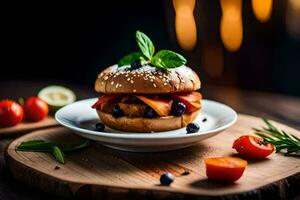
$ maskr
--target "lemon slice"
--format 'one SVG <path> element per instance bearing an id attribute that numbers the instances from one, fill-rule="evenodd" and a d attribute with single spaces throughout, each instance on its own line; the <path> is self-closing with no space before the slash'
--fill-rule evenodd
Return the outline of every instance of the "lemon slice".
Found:
<path id="1" fill-rule="evenodd" d="M 48 86 L 40 90 L 39 94 L 38 92 L 38 97 L 45 101 L 50 107 L 54 111 L 68 104 L 73 103 L 76 99 L 76 97 L 73 91 L 65 87 L 57 85 L 51 85 L 53 86 Z"/>

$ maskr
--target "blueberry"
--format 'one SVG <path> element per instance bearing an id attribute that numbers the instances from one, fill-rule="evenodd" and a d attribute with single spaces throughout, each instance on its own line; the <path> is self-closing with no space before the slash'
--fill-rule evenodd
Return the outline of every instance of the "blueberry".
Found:
<path id="1" fill-rule="evenodd" d="M 141 60 L 136 60 L 132 63 L 131 64 L 131 69 L 137 69 L 141 67 L 142 67 L 142 65 L 140 61 Z"/>
<path id="2" fill-rule="evenodd" d="M 174 116 L 179 116 L 183 115 L 186 109 L 186 108 L 185 104 L 179 101 L 177 102 L 175 102 L 172 107 L 172 112 Z"/>
<path id="3" fill-rule="evenodd" d="M 143 116 L 146 118 L 153 118 L 157 116 L 157 113 L 150 107 L 148 105 L 145 109 L 144 114 Z"/>
<path id="4" fill-rule="evenodd" d="M 112 112 L 113 117 L 118 118 L 124 115 L 123 111 L 121 110 L 118 104 L 117 104 L 115 105 L 114 106 Z"/>
<path id="5" fill-rule="evenodd" d="M 199 131 L 200 127 L 197 123 L 189 123 L 186 128 L 187 133 L 195 133 Z"/>
<path id="6" fill-rule="evenodd" d="M 96 126 L 96 131 L 103 131 L 105 129 L 105 125 L 102 123 L 97 123 Z"/>
<path id="7" fill-rule="evenodd" d="M 163 174 L 162 174 L 160 178 L 160 181 L 161 185 L 169 185 L 174 181 L 174 177 L 173 174 L 172 174 L 168 172 Z"/>

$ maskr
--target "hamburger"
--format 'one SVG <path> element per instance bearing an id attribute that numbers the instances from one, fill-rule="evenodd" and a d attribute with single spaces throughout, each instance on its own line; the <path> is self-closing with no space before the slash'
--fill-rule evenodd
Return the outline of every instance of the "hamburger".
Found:
<path id="1" fill-rule="evenodd" d="M 190 68 L 185 65 L 186 61 L 184 57 L 172 51 L 166 50 L 162 50 L 155 54 L 151 52 L 151 47 L 152 41 L 143 33 L 137 31 L 136 36 L 138 44 L 142 52 L 134 52 L 124 57 L 115 65 L 108 67 L 98 75 L 95 84 L 95 91 L 101 94 L 97 102 L 92 106 L 97 112 L 103 124 L 115 129 L 130 132 L 156 132 L 172 130 L 184 127 L 196 118 L 201 108 L 201 103 L 202 95 L 197 91 L 201 86 L 200 80 L 196 73 Z M 144 52 L 140 45 L 148 46 L 148 52 Z M 145 40 L 147 44 L 139 44 L 144 42 Z"/>

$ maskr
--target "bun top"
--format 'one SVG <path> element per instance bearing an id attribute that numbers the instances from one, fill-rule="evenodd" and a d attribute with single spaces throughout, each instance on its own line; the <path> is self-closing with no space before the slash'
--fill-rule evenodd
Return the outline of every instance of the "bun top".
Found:
<path id="1" fill-rule="evenodd" d="M 114 65 L 107 68 L 99 74 L 96 80 L 95 85 L 95 90 L 100 93 L 111 94 L 133 93 L 142 94 L 160 94 L 180 92 L 189 92 L 194 91 L 200 89 L 200 80 L 196 73 L 190 68 L 184 65 L 180 67 L 169 69 L 163 70 L 147 65 L 137 69 L 130 69 L 130 65 L 126 66 L 118 67 L 118 65 Z"/>

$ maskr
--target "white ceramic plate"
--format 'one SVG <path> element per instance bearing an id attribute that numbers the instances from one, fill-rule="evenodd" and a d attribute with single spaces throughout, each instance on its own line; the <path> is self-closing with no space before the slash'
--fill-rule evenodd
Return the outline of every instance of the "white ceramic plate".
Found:
<path id="1" fill-rule="evenodd" d="M 115 130 L 108 127 L 105 128 L 105 132 L 99 132 L 95 131 L 95 124 L 100 122 L 96 111 L 90 107 L 97 101 L 97 98 L 93 98 L 75 102 L 64 107 L 57 111 L 55 117 L 60 124 L 70 129 L 75 133 L 83 137 L 100 142 L 104 145 L 113 148 L 121 150 L 137 152 L 151 152 L 164 151 L 178 149 L 193 145 L 200 141 L 215 135 L 234 124 L 237 119 L 237 115 L 235 111 L 226 105 L 214 101 L 206 100 L 202 100 L 202 108 L 200 113 L 194 122 L 198 123 L 200 126 L 200 132 L 189 134 L 186 133 L 186 128 L 183 128 L 171 131 L 151 133 L 132 133 Z M 205 118 L 207 119 L 205 122 L 201 121 Z"/>

